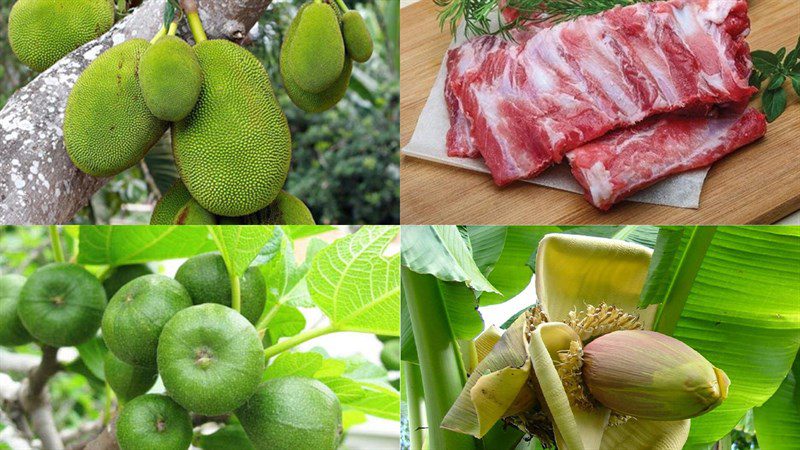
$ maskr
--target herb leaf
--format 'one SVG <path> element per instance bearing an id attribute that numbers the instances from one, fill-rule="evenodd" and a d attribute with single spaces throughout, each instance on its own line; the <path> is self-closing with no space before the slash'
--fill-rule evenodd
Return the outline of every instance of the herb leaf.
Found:
<path id="1" fill-rule="evenodd" d="M 751 53 L 753 64 L 755 68 L 764 75 L 770 75 L 775 72 L 780 64 L 780 60 L 776 56 L 776 55 L 770 52 L 761 50 L 756 50 Z"/>
<path id="2" fill-rule="evenodd" d="M 780 88 L 773 90 L 767 90 L 762 93 L 762 108 L 766 116 L 767 122 L 773 122 L 776 118 L 782 114 L 786 106 L 786 91 Z"/>
<path id="3" fill-rule="evenodd" d="M 785 80 L 785 75 L 779 73 L 774 76 L 767 87 L 767 90 L 775 90 L 781 88 Z"/>

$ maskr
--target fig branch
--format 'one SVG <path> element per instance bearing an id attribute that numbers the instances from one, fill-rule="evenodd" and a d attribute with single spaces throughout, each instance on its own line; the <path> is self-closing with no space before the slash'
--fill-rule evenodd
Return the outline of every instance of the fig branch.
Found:
<path id="1" fill-rule="evenodd" d="M 312 329 L 289 338 L 282 341 L 265 349 L 265 359 L 268 360 L 273 357 L 300 344 L 315 338 L 338 331 L 334 326 L 330 325 L 329 326 Z"/>

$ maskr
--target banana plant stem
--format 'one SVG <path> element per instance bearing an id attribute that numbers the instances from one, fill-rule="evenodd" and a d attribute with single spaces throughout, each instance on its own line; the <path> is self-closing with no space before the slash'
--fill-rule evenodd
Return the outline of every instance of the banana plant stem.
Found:
<path id="1" fill-rule="evenodd" d="M 423 432 L 424 426 L 422 420 L 423 413 L 422 413 L 424 394 L 419 366 L 410 362 L 403 361 L 402 366 L 406 387 L 408 411 L 410 440 L 411 445 L 410 450 L 422 450 L 423 446 Z"/>
<path id="2" fill-rule="evenodd" d="M 430 450 L 479 450 L 478 443 L 470 436 L 443 429 L 441 424 L 445 416 L 459 395 L 466 381 L 466 375 L 463 370 L 459 350 L 450 325 L 444 303 L 435 277 L 416 273 L 403 266 L 401 274 L 402 287 L 405 294 L 417 351 L 425 400 L 425 405 L 428 428 L 428 441 Z"/>
<path id="3" fill-rule="evenodd" d="M 312 329 L 277 343 L 264 350 L 266 360 L 267 360 L 285 351 L 295 347 L 298 345 L 317 337 L 332 333 L 338 330 L 330 324 L 329 326 Z"/>
<path id="4" fill-rule="evenodd" d="M 54 255 L 55 262 L 64 262 L 64 255 L 59 235 L 58 227 L 52 224 L 49 228 L 49 234 Z"/>

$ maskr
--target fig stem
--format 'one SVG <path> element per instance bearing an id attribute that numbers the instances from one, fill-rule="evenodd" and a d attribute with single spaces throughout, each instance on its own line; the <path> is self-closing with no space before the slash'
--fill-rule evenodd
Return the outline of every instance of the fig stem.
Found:
<path id="1" fill-rule="evenodd" d="M 60 263 L 64 262 L 64 255 L 57 226 L 51 225 L 49 228 L 49 233 L 55 261 Z"/>
<path id="2" fill-rule="evenodd" d="M 266 360 L 298 345 L 305 342 L 320 336 L 332 333 L 338 331 L 334 326 L 330 325 L 329 326 L 312 329 L 289 338 L 267 348 L 264 352 Z"/>
<path id="3" fill-rule="evenodd" d="M 231 296 L 232 294 L 231 302 L 232 308 L 236 311 L 240 313 L 241 311 L 241 294 L 240 279 L 233 270 L 229 270 L 229 275 L 231 287 Z"/>

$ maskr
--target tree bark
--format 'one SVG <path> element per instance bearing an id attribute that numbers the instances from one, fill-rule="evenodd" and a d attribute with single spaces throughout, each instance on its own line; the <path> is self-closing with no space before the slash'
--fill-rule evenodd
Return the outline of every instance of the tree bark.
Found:
<path id="1" fill-rule="evenodd" d="M 133 38 L 151 39 L 160 27 L 164 0 L 146 0 L 127 17 L 113 26 L 109 32 L 72 52 L 15 93 L 0 112 L 0 224 L 58 224 L 68 222 L 78 210 L 87 204 L 90 198 L 108 179 L 95 178 L 83 173 L 72 164 L 65 150 L 62 138 L 62 127 L 64 111 L 70 90 L 80 74 L 96 57 L 112 46 Z M 272 0 L 198 0 L 200 16 L 209 39 L 220 38 L 241 42 Z M 188 36 L 188 29 L 185 25 L 181 27 L 181 34 Z"/>

